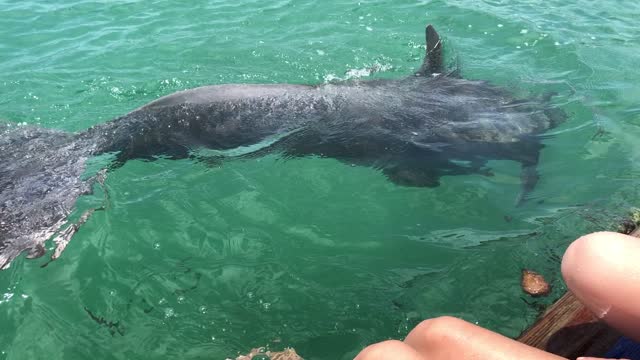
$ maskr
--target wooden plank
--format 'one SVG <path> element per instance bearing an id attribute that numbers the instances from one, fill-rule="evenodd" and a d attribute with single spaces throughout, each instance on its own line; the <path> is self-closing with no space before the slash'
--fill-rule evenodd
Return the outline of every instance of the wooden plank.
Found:
<path id="1" fill-rule="evenodd" d="M 567 292 L 543 314 L 541 318 L 518 338 L 520 342 L 567 358 L 574 359 L 579 356 L 603 356 L 609 350 L 621 335 L 599 320 L 592 313 L 583 306 L 573 294 Z"/>

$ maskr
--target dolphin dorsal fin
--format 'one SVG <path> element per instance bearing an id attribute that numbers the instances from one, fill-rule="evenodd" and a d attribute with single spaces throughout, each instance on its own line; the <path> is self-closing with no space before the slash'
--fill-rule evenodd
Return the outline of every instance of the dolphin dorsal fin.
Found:
<path id="1" fill-rule="evenodd" d="M 423 76 L 428 76 L 434 74 L 439 74 L 443 72 L 442 49 L 442 42 L 436 30 L 432 25 L 428 25 L 425 32 L 426 42 L 426 52 L 423 64 L 416 75 Z"/>

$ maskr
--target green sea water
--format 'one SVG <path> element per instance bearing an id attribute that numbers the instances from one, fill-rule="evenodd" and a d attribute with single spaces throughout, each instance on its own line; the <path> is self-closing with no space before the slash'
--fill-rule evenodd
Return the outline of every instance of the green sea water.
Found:
<path id="1" fill-rule="evenodd" d="M 78 200 L 79 210 L 107 202 L 107 210 L 96 212 L 76 235 L 60 259 L 43 268 L 46 259 L 28 260 L 22 257 L 0 274 L 0 359 L 226 359 L 263 345 L 275 350 L 293 346 L 305 359 L 349 359 L 370 342 L 402 337 L 422 319 L 445 314 L 457 316 L 514 337 L 534 320 L 540 308 L 564 292 L 558 266 L 565 247 L 583 232 L 613 228 L 640 199 L 638 184 L 640 148 L 640 4 L 636 1 L 485 0 L 471 1 L 218 0 L 181 2 L 120 0 L 0 1 L 0 119 L 75 132 L 106 121 L 170 92 L 207 84 L 236 83 L 314 83 L 353 78 L 399 78 L 411 74 L 421 62 L 424 51 L 424 24 L 433 23 L 446 40 L 448 62 L 458 62 L 465 78 L 486 80 L 510 88 L 522 97 L 557 92 L 554 101 L 569 114 L 568 120 L 545 136 L 539 169 L 541 179 L 530 200 L 520 207 L 513 206 L 519 190 L 519 164 L 507 161 L 491 161 L 494 176 L 468 175 L 443 178 L 440 188 L 398 188 L 375 169 L 349 166 L 335 160 L 318 158 L 282 159 L 276 155 L 207 167 L 187 160 L 130 161 L 108 175 L 104 190 Z M 535 300 L 524 296 L 518 286 L 522 267 L 542 272 L 554 286 L 552 297 Z"/>

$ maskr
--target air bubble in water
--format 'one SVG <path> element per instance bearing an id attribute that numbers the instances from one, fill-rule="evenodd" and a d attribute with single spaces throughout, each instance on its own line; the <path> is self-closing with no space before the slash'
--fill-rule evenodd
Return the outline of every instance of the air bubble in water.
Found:
<path id="1" fill-rule="evenodd" d="M 170 318 L 175 316 L 175 312 L 173 308 L 167 308 L 164 310 L 165 316 L 165 318 Z"/>

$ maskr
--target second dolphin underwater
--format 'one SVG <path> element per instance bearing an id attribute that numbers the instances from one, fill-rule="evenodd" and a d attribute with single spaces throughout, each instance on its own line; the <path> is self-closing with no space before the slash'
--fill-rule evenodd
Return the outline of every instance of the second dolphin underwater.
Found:
<path id="1" fill-rule="evenodd" d="M 0 269 L 7 268 L 19 254 L 26 251 L 31 258 L 44 255 L 44 242 L 53 237 L 57 246 L 51 258 L 58 258 L 80 224 L 65 226 L 79 196 L 90 193 L 94 182 L 106 174 L 106 170 L 86 179 L 86 160 L 102 154 L 115 154 L 114 167 L 130 159 L 162 156 L 177 159 L 200 156 L 197 149 L 225 150 L 262 144 L 250 157 L 275 152 L 288 156 L 316 155 L 379 169 L 394 183 L 405 186 L 433 187 L 438 185 L 440 176 L 490 172 L 486 167 L 487 160 L 514 160 L 522 164 L 522 188 L 518 203 L 533 189 L 538 179 L 536 168 L 542 146 L 539 135 L 564 120 L 564 113 L 550 104 L 547 99 L 516 99 L 506 90 L 483 81 L 461 79 L 455 72 L 447 73 L 443 66 L 442 43 L 435 29 L 429 25 L 426 29 L 427 48 L 424 63 L 416 73 L 403 79 L 350 81 L 312 86 L 281 84 L 266 85 L 244 84 L 206 86 L 174 93 L 147 104 L 123 116 L 77 133 L 70 133 L 28 126 L 15 126 L 0 123 Z M 90 213 L 85 213 L 78 222 L 83 223 Z"/>

